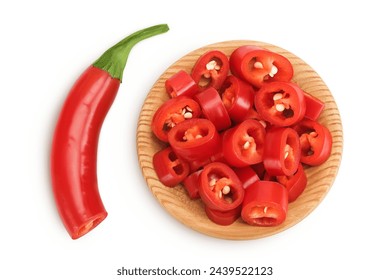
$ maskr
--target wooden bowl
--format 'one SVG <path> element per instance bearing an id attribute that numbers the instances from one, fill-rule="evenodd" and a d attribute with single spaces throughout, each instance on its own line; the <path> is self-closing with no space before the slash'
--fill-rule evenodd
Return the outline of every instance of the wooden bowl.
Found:
<path id="1" fill-rule="evenodd" d="M 333 183 L 337 174 L 342 156 L 343 136 L 341 120 L 337 106 L 331 93 L 321 78 L 309 65 L 293 54 L 279 47 L 266 43 L 254 41 L 237 41 L 222 42 L 206 46 L 193 51 L 178 60 L 165 71 L 154 84 L 146 98 L 139 117 L 137 131 L 137 149 L 139 161 L 143 175 L 152 193 L 158 201 L 172 216 L 185 225 L 201 233 L 218 238 L 237 240 L 255 239 L 273 235 L 289 228 L 301 221 L 316 208 L 326 195 Z M 289 204 L 288 214 L 284 223 L 276 227 L 257 227 L 248 225 L 240 219 L 228 226 L 217 225 L 209 220 L 205 213 L 203 204 L 201 200 L 190 200 L 183 186 L 179 185 L 173 188 L 168 188 L 160 182 L 154 170 L 152 162 L 153 155 L 166 145 L 156 138 L 151 130 L 151 123 L 154 113 L 159 106 L 169 98 L 165 90 L 165 80 L 181 69 L 190 73 L 193 65 L 200 55 L 209 50 L 218 49 L 230 56 L 233 50 L 242 45 L 257 45 L 278 53 L 288 58 L 293 65 L 295 73 L 293 79 L 302 89 L 325 102 L 326 106 L 318 120 L 322 124 L 328 127 L 333 137 L 332 153 L 328 161 L 317 167 L 311 167 L 307 169 L 308 184 L 302 195 L 295 201 Z"/>

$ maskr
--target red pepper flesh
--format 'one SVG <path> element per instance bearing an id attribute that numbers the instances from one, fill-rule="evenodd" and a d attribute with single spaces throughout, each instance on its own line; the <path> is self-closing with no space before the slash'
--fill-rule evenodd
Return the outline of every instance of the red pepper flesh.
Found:
<path id="1" fill-rule="evenodd" d="M 198 92 L 198 86 L 189 74 L 183 70 L 181 70 L 169 78 L 165 81 L 165 87 L 168 94 L 173 98 L 180 96 L 186 96 L 191 97 Z"/>
<path id="2" fill-rule="evenodd" d="M 157 152 L 153 157 L 153 163 L 154 169 L 159 179 L 164 185 L 169 187 L 173 187 L 180 183 L 186 178 L 190 171 L 189 164 L 185 161 L 178 157 L 174 152 L 170 146 L 164 149 Z"/>
<path id="3" fill-rule="evenodd" d="M 241 217 L 248 224 L 256 226 L 277 226 L 284 222 L 286 218 L 288 207 L 288 192 L 284 186 L 277 182 L 267 181 L 257 181 L 245 190 L 245 196 L 242 205 Z"/>
<path id="4" fill-rule="evenodd" d="M 201 91 L 207 88 L 212 87 L 218 90 L 222 85 L 228 74 L 229 70 L 229 61 L 227 56 L 223 52 L 216 50 L 212 51 L 209 51 L 200 56 L 196 62 L 192 70 L 191 75 L 195 81 L 198 85 L 200 90 Z"/>
<path id="5" fill-rule="evenodd" d="M 274 128 L 268 131 L 267 134 L 264 147 L 264 156 L 263 160 L 264 166 L 268 175 L 273 176 L 290 176 L 295 173 L 298 167 L 300 160 L 301 156 L 301 152 L 299 138 L 297 132 L 291 128 L 285 128 L 277 127 L 279 128 Z"/>

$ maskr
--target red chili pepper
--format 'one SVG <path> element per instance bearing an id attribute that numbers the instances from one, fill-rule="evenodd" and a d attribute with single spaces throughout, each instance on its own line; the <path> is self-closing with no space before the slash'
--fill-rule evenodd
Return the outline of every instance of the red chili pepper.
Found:
<path id="1" fill-rule="evenodd" d="M 222 147 L 224 159 L 231 165 L 237 167 L 241 167 L 258 163 L 262 161 L 263 159 L 264 142 L 266 137 L 266 133 L 262 124 L 255 120 L 249 119 L 227 130 L 224 134 Z"/>
<path id="2" fill-rule="evenodd" d="M 325 103 L 321 101 L 321 100 L 306 92 L 304 92 L 304 94 L 306 106 L 305 118 L 307 118 L 315 121 L 315 119 L 316 121 L 324 109 L 325 107 Z"/>
<path id="3" fill-rule="evenodd" d="M 213 155 L 218 152 L 221 146 L 221 139 L 213 123 L 206 119 L 193 118 L 193 119 L 186 120 L 180 123 L 171 129 L 168 134 L 168 141 L 172 148 L 178 156 L 188 161 L 203 161 L 209 158 Z"/>
<path id="4" fill-rule="evenodd" d="M 169 187 L 173 187 L 180 183 L 186 178 L 190 171 L 189 164 L 185 161 L 178 157 L 174 152 L 171 147 L 168 147 L 159 151 L 153 156 L 153 163 L 154 169 L 160 181 L 165 185 Z"/>
<path id="5" fill-rule="evenodd" d="M 255 182 L 260 180 L 259 176 L 254 169 L 250 166 L 244 166 L 246 167 L 236 168 L 234 170 L 236 174 L 240 180 L 242 184 L 242 187 L 245 189 Z"/>
<path id="6" fill-rule="evenodd" d="M 238 207 L 241 203 L 244 197 L 244 191 L 241 182 L 233 170 L 226 164 L 218 162 L 214 162 L 205 166 L 199 178 L 199 193 L 202 200 L 206 206 L 212 209 L 220 211 L 229 211 Z"/>
<path id="7" fill-rule="evenodd" d="M 199 193 L 199 178 L 202 171 L 202 169 L 201 169 L 192 173 L 184 179 L 183 184 L 183 185 L 187 192 L 189 197 L 192 199 L 196 199 L 200 198 Z"/>
<path id="8" fill-rule="evenodd" d="M 295 130 L 291 128 L 285 128 L 277 127 L 279 128 L 274 128 L 268 131 L 266 137 L 264 147 L 264 153 L 263 162 L 267 173 L 271 176 L 289 176 L 293 175 L 296 171 L 298 167 L 300 159 L 301 152 L 299 140 L 299 136 Z"/>
<path id="9" fill-rule="evenodd" d="M 298 86 L 293 83 L 287 82 L 273 82 L 265 84 L 256 94 L 254 102 L 256 110 L 258 111 L 261 118 L 276 126 L 291 126 L 303 119 L 306 109 L 306 105 L 303 91 Z"/>
<path id="10" fill-rule="evenodd" d="M 203 115 L 213 123 L 218 131 L 220 131 L 229 128 L 231 125 L 231 121 L 228 113 L 224 105 L 218 92 L 215 88 L 211 87 L 199 93 L 194 96 L 194 100 L 198 102 L 202 110 Z"/>
<path id="11" fill-rule="evenodd" d="M 288 193 L 285 187 L 279 183 L 268 181 L 257 181 L 245 190 L 245 196 L 242 205 L 241 217 L 248 224 L 256 226 L 276 226 L 281 224 L 286 218 L 288 207 Z"/>
<path id="12" fill-rule="evenodd" d="M 190 98 L 185 96 L 181 96 L 176 98 L 170 99 L 163 103 L 157 110 L 153 116 L 151 128 L 155 136 L 162 141 L 167 142 L 168 140 L 168 132 L 175 126 L 179 123 L 185 120 L 199 117 L 201 113 L 201 110 L 197 102 Z"/>
<path id="13" fill-rule="evenodd" d="M 226 79 L 222 86 L 220 91 L 221 93 L 223 103 L 225 106 L 231 119 L 236 123 L 239 123 L 246 119 L 246 117 L 253 105 L 254 99 L 254 90 L 251 85 L 236 77 L 230 74 Z"/>
<path id="14" fill-rule="evenodd" d="M 276 178 L 278 182 L 285 186 L 285 187 L 288 191 L 288 197 L 289 203 L 295 201 L 302 193 L 305 189 L 307 184 L 307 179 L 306 174 L 303 168 L 302 164 L 299 164 L 297 171 L 291 176 L 277 176 Z"/>
<path id="15" fill-rule="evenodd" d="M 198 86 L 193 79 L 190 74 L 189 74 L 183 70 L 181 70 L 169 78 L 165 81 L 165 86 L 167 93 L 172 97 L 170 98 L 174 98 L 178 96 L 186 96 L 191 97 L 198 92 Z"/>
<path id="16" fill-rule="evenodd" d="M 321 164 L 325 162 L 329 157 L 331 153 L 332 147 L 332 137 L 328 129 L 324 126 L 315 121 L 307 119 L 305 119 L 293 127 L 297 132 L 299 136 L 301 149 L 301 162 L 311 166 L 316 166 Z"/>
<path id="17" fill-rule="evenodd" d="M 208 218 L 213 222 L 219 225 L 226 226 L 230 225 L 236 221 L 240 216 L 241 214 L 241 204 L 240 206 L 234 209 L 226 211 L 219 211 L 206 206 L 205 207 L 205 212 Z"/>
<path id="18" fill-rule="evenodd" d="M 108 50 L 80 76 L 70 91 L 61 111 L 54 133 L 51 154 L 51 167 L 52 187 L 58 210 L 65 227 L 72 238 L 76 239 L 88 233 L 106 218 L 107 214 L 98 190 L 96 167 L 98 138 L 102 124 L 107 113 L 116 96 L 129 53 L 134 45 L 140 41 L 155 35 L 168 31 L 168 25 L 157 25 L 133 33 Z"/>
<path id="19" fill-rule="evenodd" d="M 277 53 L 255 46 L 245 45 L 234 50 L 230 57 L 230 67 L 232 74 L 248 82 L 259 89 L 262 86 L 264 82 L 279 81 L 290 81 L 293 75 L 293 67 L 289 60 L 283 56 Z"/>
<path id="20" fill-rule="evenodd" d="M 209 51 L 200 56 L 193 67 L 191 75 L 201 90 L 211 87 L 213 87 L 218 90 L 222 85 L 228 74 L 229 70 L 229 61 L 227 56 L 223 52 L 216 50 L 212 51 Z"/>

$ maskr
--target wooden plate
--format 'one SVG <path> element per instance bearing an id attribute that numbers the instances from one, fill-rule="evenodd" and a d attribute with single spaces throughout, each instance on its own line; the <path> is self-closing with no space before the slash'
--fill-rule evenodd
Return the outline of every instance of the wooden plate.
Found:
<path id="1" fill-rule="evenodd" d="M 255 239 L 272 235 L 287 229 L 298 223 L 316 208 L 326 195 L 334 181 L 341 161 L 343 141 L 342 125 L 338 109 L 331 93 L 321 78 L 309 65 L 293 54 L 279 47 L 266 43 L 254 41 L 227 41 L 210 45 L 194 50 L 171 65 L 160 77 L 153 86 L 146 98 L 139 117 L 137 131 L 137 147 L 139 163 L 148 186 L 161 205 L 174 217 L 183 224 L 197 231 L 207 235 L 219 238 L 236 240 Z M 277 227 L 259 227 L 249 226 L 240 219 L 230 226 L 219 226 L 210 221 L 205 214 L 201 200 L 190 200 L 187 195 L 186 190 L 180 185 L 173 188 L 168 188 L 161 184 L 154 170 L 152 162 L 153 155 L 165 145 L 154 136 L 151 130 L 151 121 L 155 111 L 162 103 L 168 99 L 168 95 L 165 91 L 165 80 L 181 69 L 186 70 L 189 74 L 193 65 L 200 55 L 209 50 L 217 49 L 223 51 L 229 56 L 233 50 L 242 45 L 257 45 L 278 53 L 288 58 L 294 66 L 294 75 L 293 80 L 304 90 L 324 101 L 326 106 L 318 121 L 328 127 L 333 137 L 332 153 L 327 162 L 317 167 L 312 167 L 307 170 L 308 184 L 303 194 L 294 202 L 289 205 L 288 215 L 284 223 Z"/>

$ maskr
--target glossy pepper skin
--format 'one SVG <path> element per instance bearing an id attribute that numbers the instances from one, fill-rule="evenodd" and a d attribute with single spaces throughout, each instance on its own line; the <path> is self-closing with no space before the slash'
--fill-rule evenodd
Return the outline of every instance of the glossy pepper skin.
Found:
<path id="1" fill-rule="evenodd" d="M 196 62 L 191 72 L 191 75 L 199 87 L 199 91 L 212 87 L 218 90 L 221 87 L 229 72 L 229 60 L 225 53 L 218 50 L 212 50 L 214 51 L 209 51 L 200 56 Z"/>
<path id="2" fill-rule="evenodd" d="M 276 127 L 278 128 L 273 128 L 268 131 L 267 134 L 264 147 L 264 152 L 263 163 L 267 174 L 271 176 L 291 176 L 297 171 L 301 157 L 301 150 L 300 146 L 299 137 L 296 131 L 292 128 L 288 128 Z"/>
<path id="3" fill-rule="evenodd" d="M 288 209 L 288 192 L 286 188 L 278 182 L 266 181 L 257 181 L 245 190 L 245 196 L 242 205 L 241 217 L 242 217 L 244 221 L 251 225 L 258 226 L 276 226 L 282 224 L 286 218 Z"/>
<path id="4" fill-rule="evenodd" d="M 230 68 L 232 73 L 236 76 L 246 81 L 254 86 L 254 87 L 259 88 L 266 82 L 279 81 L 290 81 L 294 73 L 292 65 L 287 58 L 277 53 L 266 50 L 257 46 L 245 45 L 234 50 L 230 57 Z"/>
<path id="5" fill-rule="evenodd" d="M 331 134 L 328 128 L 315 121 L 309 119 L 305 119 L 293 127 L 293 129 L 296 130 L 299 136 L 301 151 L 301 162 L 311 166 L 317 166 L 323 163 L 330 157 L 332 149 L 332 144 L 333 142 Z"/>
<path id="6" fill-rule="evenodd" d="M 205 205 L 211 209 L 224 212 L 232 210 L 240 206 L 244 197 L 245 190 L 242 188 L 242 184 L 235 172 L 226 164 L 218 162 L 214 162 L 205 166 L 199 177 L 199 194 Z"/>
<path id="7" fill-rule="evenodd" d="M 170 187 L 174 187 L 185 179 L 190 172 L 190 168 L 188 163 L 177 156 L 174 152 L 171 147 L 167 147 L 159 151 L 153 156 L 153 165 L 156 173 L 160 181 L 166 186 Z"/>
<path id="8" fill-rule="evenodd" d="M 289 82 L 271 82 L 264 85 L 256 94 L 254 102 L 256 110 L 257 110 L 261 118 L 275 126 L 290 126 L 295 124 L 304 118 L 306 110 L 306 106 L 304 93 L 296 84 Z"/>
<path id="9" fill-rule="evenodd" d="M 70 91 L 61 110 L 54 132 L 50 159 L 52 184 L 52 188 L 58 211 L 65 227 L 72 239 L 76 239 L 88 233 L 105 219 L 107 214 L 99 193 L 96 168 L 98 140 L 102 124 L 115 98 L 121 82 L 124 68 L 130 51 L 135 44 L 144 39 L 168 31 L 168 25 L 157 25 L 133 33 L 108 50 L 80 76 Z"/>
<path id="10" fill-rule="evenodd" d="M 197 101 L 202 110 L 203 115 L 213 123 L 218 131 L 225 130 L 231 126 L 231 121 L 227 110 L 226 109 L 218 92 L 215 88 L 211 87 L 199 93 L 194 96 L 194 100 Z"/>
<path id="11" fill-rule="evenodd" d="M 219 152 L 221 145 L 221 139 L 213 123 L 207 119 L 193 118 L 179 123 L 168 132 L 168 141 L 174 152 L 180 157 L 187 161 L 198 161 L 202 162 Z"/>

